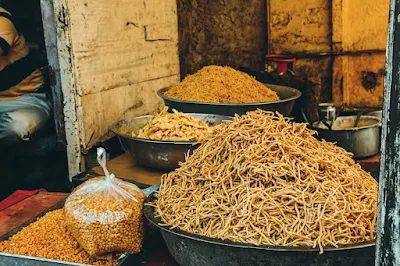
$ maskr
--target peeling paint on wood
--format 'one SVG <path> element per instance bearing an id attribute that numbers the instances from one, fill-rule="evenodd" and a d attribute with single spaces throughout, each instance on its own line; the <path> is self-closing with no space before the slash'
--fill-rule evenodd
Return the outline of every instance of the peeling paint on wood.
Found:
<path id="1" fill-rule="evenodd" d="M 54 83 L 50 84 L 52 92 L 53 106 L 53 111 L 56 130 L 57 137 L 57 141 L 63 149 L 66 149 L 66 141 L 64 119 L 63 108 L 64 110 L 63 101 L 63 96 L 62 92 L 59 62 L 57 46 L 57 36 L 53 2 L 52 0 L 40 0 L 44 35 L 46 48 L 46 52 L 49 65 L 51 68 L 51 75 L 54 75 Z"/>
<path id="2" fill-rule="evenodd" d="M 70 178 L 84 171 L 84 154 L 94 145 L 110 137 L 109 127 L 123 117 L 153 113 L 162 107 L 162 100 L 156 95 L 157 90 L 179 82 L 179 69 L 176 1 L 132 0 L 113 1 L 99 0 L 88 0 L 83 2 L 79 0 L 64 0 L 54 2 L 62 90 L 64 95 L 64 106 L 65 124 Z"/>
<path id="3" fill-rule="evenodd" d="M 138 115 L 155 112 L 163 101 L 156 95 L 156 90 L 179 83 L 179 63 L 177 43 L 178 39 L 176 4 L 175 0 L 158 1 L 150 0 L 124 0 L 118 1 L 96 0 L 89 0 L 85 2 L 78 0 L 67 0 L 70 41 L 71 47 L 73 71 L 76 79 L 76 110 L 79 133 L 81 152 L 85 153 L 94 145 L 109 137 L 108 128 L 124 116 L 133 115 Z"/>
<path id="4" fill-rule="evenodd" d="M 361 55 L 351 56 L 353 55 L 335 57 L 333 65 L 333 84 L 332 88 L 333 92 L 333 100 L 336 106 L 341 107 L 342 109 L 365 108 L 373 108 L 378 109 L 382 107 L 383 97 L 383 79 L 385 59 L 384 53 L 375 53 L 373 54 Z M 373 73 L 376 78 L 376 82 L 373 88 L 367 87 L 365 79 L 365 73 Z"/>
<path id="5" fill-rule="evenodd" d="M 57 29 L 57 45 L 59 61 L 61 85 L 63 96 L 64 114 L 65 128 L 67 147 L 68 166 L 70 181 L 72 181 L 72 177 L 80 173 L 84 170 L 84 164 L 81 152 L 81 141 L 79 137 L 80 133 L 80 125 L 78 120 L 77 109 L 79 105 L 79 101 L 77 97 L 75 75 L 72 57 L 72 52 L 69 28 L 68 12 L 66 0 L 53 1 L 54 8 L 56 31 Z"/>
<path id="6" fill-rule="evenodd" d="M 400 63 L 400 22 L 398 18 L 400 17 L 400 0 L 390 0 L 389 24 L 387 50 L 386 55 L 386 69 L 384 99 L 382 136 L 381 157 L 379 185 L 378 213 L 377 222 L 377 244 L 375 265 L 385 266 L 400 265 Z"/>

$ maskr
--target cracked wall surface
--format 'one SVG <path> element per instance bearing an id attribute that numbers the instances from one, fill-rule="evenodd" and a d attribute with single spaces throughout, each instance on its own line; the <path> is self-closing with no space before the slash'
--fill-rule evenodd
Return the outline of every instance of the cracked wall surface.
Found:
<path id="1" fill-rule="evenodd" d="M 293 54 L 300 58 L 294 65 L 294 71 L 302 76 L 313 79 L 319 84 L 320 102 L 334 101 L 337 106 L 343 109 L 356 109 L 381 108 L 383 92 L 383 72 L 385 60 L 386 39 L 388 15 L 388 1 L 384 0 L 305 0 L 301 1 L 283 0 L 268 0 L 269 29 L 268 38 L 269 53 L 276 53 Z"/>
<path id="2" fill-rule="evenodd" d="M 178 14 L 180 69 L 182 78 L 188 74 L 192 74 L 204 66 L 212 64 L 221 65 L 228 65 L 237 68 L 242 66 L 260 70 L 264 68 L 264 57 L 266 53 L 267 39 L 266 16 L 266 4 L 264 0 L 235 0 L 231 1 L 223 0 L 177 0 Z"/>

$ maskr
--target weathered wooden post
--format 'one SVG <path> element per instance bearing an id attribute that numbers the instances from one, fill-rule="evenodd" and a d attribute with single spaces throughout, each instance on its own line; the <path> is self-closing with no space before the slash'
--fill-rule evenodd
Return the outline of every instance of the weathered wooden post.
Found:
<path id="1" fill-rule="evenodd" d="M 400 108 L 400 0 L 390 0 L 390 8 L 388 34 L 386 57 L 386 69 L 383 114 L 383 120 L 381 154 L 378 209 L 377 226 L 377 240 L 375 265 L 383 266 L 400 265 L 400 114 L 399 116 Z"/>

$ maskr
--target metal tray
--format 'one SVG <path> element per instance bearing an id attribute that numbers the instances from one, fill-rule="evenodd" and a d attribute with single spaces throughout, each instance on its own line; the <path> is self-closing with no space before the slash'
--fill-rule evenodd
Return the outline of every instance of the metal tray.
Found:
<path id="1" fill-rule="evenodd" d="M 31 256 L 27 256 L 15 254 L 5 253 L 0 252 L 0 265 L 13 266 L 46 266 L 61 265 L 84 266 L 89 264 L 83 264 L 43 258 Z M 38 218 L 42 217 L 47 213 L 54 210 L 62 208 L 65 202 L 64 199 L 47 210 L 32 218 L 26 222 L 16 228 L 12 230 L 0 237 L 0 241 L 4 241 L 12 236 L 17 233 L 25 227 L 36 221 Z M 127 255 L 119 262 L 118 266 L 122 266 L 133 265 L 133 266 L 140 265 L 140 255 Z"/>

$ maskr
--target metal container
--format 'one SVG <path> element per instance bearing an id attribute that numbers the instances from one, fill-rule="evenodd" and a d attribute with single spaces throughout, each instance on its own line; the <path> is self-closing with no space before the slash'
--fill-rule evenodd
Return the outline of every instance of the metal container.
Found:
<path id="1" fill-rule="evenodd" d="M 175 229 L 172 230 L 167 227 L 159 226 L 161 220 L 154 217 L 154 211 L 153 207 L 145 205 L 144 210 L 144 214 L 149 221 L 159 228 L 170 252 L 179 265 L 184 266 L 206 266 L 213 265 L 236 266 L 261 266 L 265 265 L 274 266 L 334 266 L 338 265 L 345 266 L 370 266 L 374 265 L 375 241 L 368 242 L 343 246 L 338 248 L 330 247 L 326 247 L 323 254 L 319 254 L 319 249 L 299 247 L 256 246 L 236 243 L 203 237 L 197 235 L 191 234 Z M 151 202 L 155 200 L 154 195 L 150 195 L 145 202 Z"/>
<path id="2" fill-rule="evenodd" d="M 380 122 L 382 122 L 382 110 L 378 110 L 376 111 L 370 112 L 366 115 L 372 116 L 376 116 L 375 117 L 379 118 Z"/>
<path id="3" fill-rule="evenodd" d="M 280 101 L 264 103 L 231 104 L 215 103 L 206 103 L 186 101 L 170 98 L 165 96 L 164 93 L 170 89 L 170 87 L 159 90 L 158 94 L 164 101 L 166 105 L 172 108 L 185 113 L 199 113 L 216 114 L 229 116 L 233 116 L 236 114 L 243 115 L 247 112 L 259 109 L 269 111 L 276 111 L 285 116 L 289 116 L 293 108 L 296 99 L 297 99 L 301 96 L 301 92 L 298 90 L 290 87 L 268 84 L 264 84 L 269 88 L 276 92 L 281 99 Z"/>
<path id="4" fill-rule="evenodd" d="M 76 266 L 89 266 L 86 264 L 69 262 L 65 261 L 29 256 L 14 254 L 0 252 L 0 265 L 3 266 L 57 266 L 61 265 Z M 127 254 L 122 257 L 119 262 L 117 266 L 138 266 L 142 265 L 142 261 L 148 257 L 149 251 L 151 251 L 156 244 L 152 242 L 159 240 L 157 239 L 159 238 L 153 239 L 155 230 L 149 229 L 145 233 L 143 242 L 144 242 L 142 250 L 139 254 Z M 54 210 L 62 208 L 64 206 L 65 200 L 62 200 L 53 206 L 14 229 L 2 236 L 0 236 L 0 241 L 6 240 L 14 235 L 20 231 L 25 227 L 36 221 L 38 218 L 42 217 L 47 213 Z M 147 196 L 152 193 L 159 188 L 159 185 L 155 185 L 142 190 L 145 195 Z"/>
<path id="5" fill-rule="evenodd" d="M 179 162 L 184 162 L 185 158 L 185 155 L 191 152 L 199 146 L 194 141 L 161 141 L 132 137 L 132 132 L 139 133 L 137 132 L 152 120 L 152 115 L 147 115 L 119 121 L 118 123 L 111 127 L 111 131 L 117 136 L 125 152 L 134 157 L 138 164 L 146 167 L 164 170 L 174 170 L 179 166 Z M 210 125 L 216 125 L 221 123 L 224 121 L 233 119 L 232 117 L 209 114 L 197 114 L 185 113 Z"/>
<path id="6" fill-rule="evenodd" d="M 353 126 L 357 116 L 343 116 L 337 118 L 333 124 L 332 130 L 329 130 L 323 123 L 317 122 L 312 125 L 318 133 L 318 137 L 330 142 L 336 142 L 337 145 L 354 154 L 354 158 L 358 159 L 363 158 L 370 157 L 380 152 L 380 120 L 373 116 L 361 116 L 358 127 L 354 128 Z"/>
<path id="7" fill-rule="evenodd" d="M 319 119 L 321 121 L 331 122 L 335 121 L 336 117 L 336 109 L 333 103 L 321 103 L 318 105 L 318 109 Z"/>

